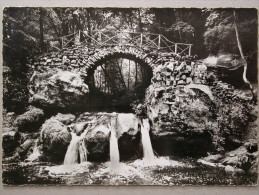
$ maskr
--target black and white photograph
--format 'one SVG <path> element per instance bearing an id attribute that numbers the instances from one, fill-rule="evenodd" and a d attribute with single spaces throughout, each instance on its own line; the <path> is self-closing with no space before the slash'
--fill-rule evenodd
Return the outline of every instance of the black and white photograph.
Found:
<path id="1" fill-rule="evenodd" d="M 258 12 L 256 8 L 201 8 L 109 7 L 5 7 L 2 11 L 3 16 L 2 27 L 3 31 L 2 48 L 3 53 L 2 72 L 3 86 L 2 99 L 2 183 L 7 186 L 36 185 L 69 186 L 73 185 L 90 186 L 144 186 L 256 186 L 258 178 L 258 69 Z"/>

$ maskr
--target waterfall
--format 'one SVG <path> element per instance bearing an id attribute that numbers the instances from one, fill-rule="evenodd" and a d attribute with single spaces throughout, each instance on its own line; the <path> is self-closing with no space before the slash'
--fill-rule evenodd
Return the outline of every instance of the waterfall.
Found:
<path id="1" fill-rule="evenodd" d="M 69 145 L 65 156 L 64 163 L 65 165 L 74 164 L 78 163 L 78 153 L 79 147 L 80 137 L 75 134 L 76 133 L 71 132 L 72 138 L 72 139 Z"/>
<path id="2" fill-rule="evenodd" d="M 148 119 L 143 119 L 143 124 L 141 124 L 141 132 L 143 151 L 144 155 L 143 160 L 146 161 L 150 161 L 148 162 L 155 160 L 155 158 L 151 143 L 150 136 L 149 137 L 150 125 Z"/>
<path id="3" fill-rule="evenodd" d="M 116 135 L 115 129 L 116 125 L 116 119 L 112 119 L 111 122 L 110 128 L 111 132 L 110 139 L 110 157 L 111 165 L 112 167 L 116 167 L 119 163 L 119 154 L 118 141 Z"/>
<path id="4" fill-rule="evenodd" d="M 71 132 L 72 138 L 72 139 L 68 147 L 65 157 L 64 161 L 64 165 L 69 165 L 78 163 L 78 153 L 80 158 L 80 163 L 87 161 L 87 151 L 85 143 L 84 138 L 86 131 L 83 133 L 79 136 L 78 137 L 75 133 Z"/>
<path id="5" fill-rule="evenodd" d="M 82 162 L 86 162 L 87 160 L 87 150 L 84 139 L 82 140 L 81 141 L 79 145 L 79 149 L 80 161 L 82 164 Z"/>

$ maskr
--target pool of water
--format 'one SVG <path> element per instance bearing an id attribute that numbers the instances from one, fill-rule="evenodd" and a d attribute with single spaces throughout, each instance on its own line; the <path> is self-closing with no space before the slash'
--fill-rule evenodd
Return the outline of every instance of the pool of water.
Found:
<path id="1" fill-rule="evenodd" d="M 70 165 L 60 165 L 42 162 L 34 163 L 22 163 L 3 164 L 3 183 L 9 185 L 92 185 L 255 185 L 257 180 L 257 174 L 230 174 L 225 172 L 224 168 L 210 167 L 196 163 L 197 159 L 189 158 L 175 159 L 171 157 L 161 157 L 151 162 L 146 162 L 143 160 L 138 160 L 126 162 L 121 162 L 114 167 L 110 162 L 102 163 L 85 162 L 80 164 Z"/>

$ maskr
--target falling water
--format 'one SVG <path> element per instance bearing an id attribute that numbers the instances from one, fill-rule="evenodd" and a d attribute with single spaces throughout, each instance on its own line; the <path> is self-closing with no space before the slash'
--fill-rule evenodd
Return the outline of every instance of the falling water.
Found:
<path id="1" fill-rule="evenodd" d="M 64 165 L 69 165 L 78 163 L 78 153 L 80 158 L 80 163 L 87 161 L 87 151 L 85 143 L 84 138 L 86 132 L 83 133 L 79 136 L 78 137 L 75 133 L 71 132 L 72 138 L 72 139 L 69 146 L 68 147 L 65 157 L 64 161 Z"/>
<path id="2" fill-rule="evenodd" d="M 152 147 L 150 138 L 149 133 L 150 129 L 150 125 L 148 119 L 143 119 L 143 124 L 141 124 L 141 128 L 142 142 L 144 155 L 143 160 L 149 162 L 154 161 L 155 159 L 154 153 Z"/>
<path id="3" fill-rule="evenodd" d="M 111 165 L 112 167 L 116 167 L 119 163 L 119 154 L 118 141 L 116 136 L 115 127 L 116 123 L 116 119 L 112 119 L 111 122 L 110 131 L 111 129 L 110 142 L 110 157 Z"/>
<path id="4" fill-rule="evenodd" d="M 80 141 L 82 142 L 79 143 L 79 148 L 80 160 L 81 164 L 82 162 L 86 162 L 87 160 L 87 150 L 84 139 Z"/>
<path id="5" fill-rule="evenodd" d="M 76 133 L 71 132 L 72 138 L 72 139 L 69 146 L 68 147 L 65 157 L 64 162 L 65 165 L 75 164 L 78 163 L 78 153 L 79 147 L 80 137 L 75 134 Z"/>

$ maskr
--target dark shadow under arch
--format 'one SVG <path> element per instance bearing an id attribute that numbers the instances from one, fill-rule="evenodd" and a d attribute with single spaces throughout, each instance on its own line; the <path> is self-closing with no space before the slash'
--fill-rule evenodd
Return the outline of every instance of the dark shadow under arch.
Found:
<path id="1" fill-rule="evenodd" d="M 89 88 L 89 96 L 87 110 L 90 111 L 96 111 L 96 112 L 100 111 L 113 112 L 113 111 L 118 112 L 132 112 L 131 104 L 134 102 L 142 102 L 145 96 L 145 92 L 146 88 L 150 85 L 153 74 L 151 66 L 143 60 L 139 58 L 135 55 L 127 53 L 114 53 L 109 55 L 108 55 L 99 60 L 95 62 L 94 66 L 88 69 L 87 75 L 88 75 L 85 81 Z M 101 91 L 95 85 L 94 74 L 98 66 L 99 66 L 116 59 L 127 59 L 132 61 L 135 63 L 137 68 L 136 73 L 137 71 L 136 75 L 141 74 L 143 79 L 132 88 L 134 89 L 122 90 L 115 94 L 115 93 L 108 94 Z M 114 79 L 119 75 L 113 75 L 112 78 Z M 109 66 L 113 66 L 110 63 Z M 137 78 L 135 81 L 138 82 Z"/>

